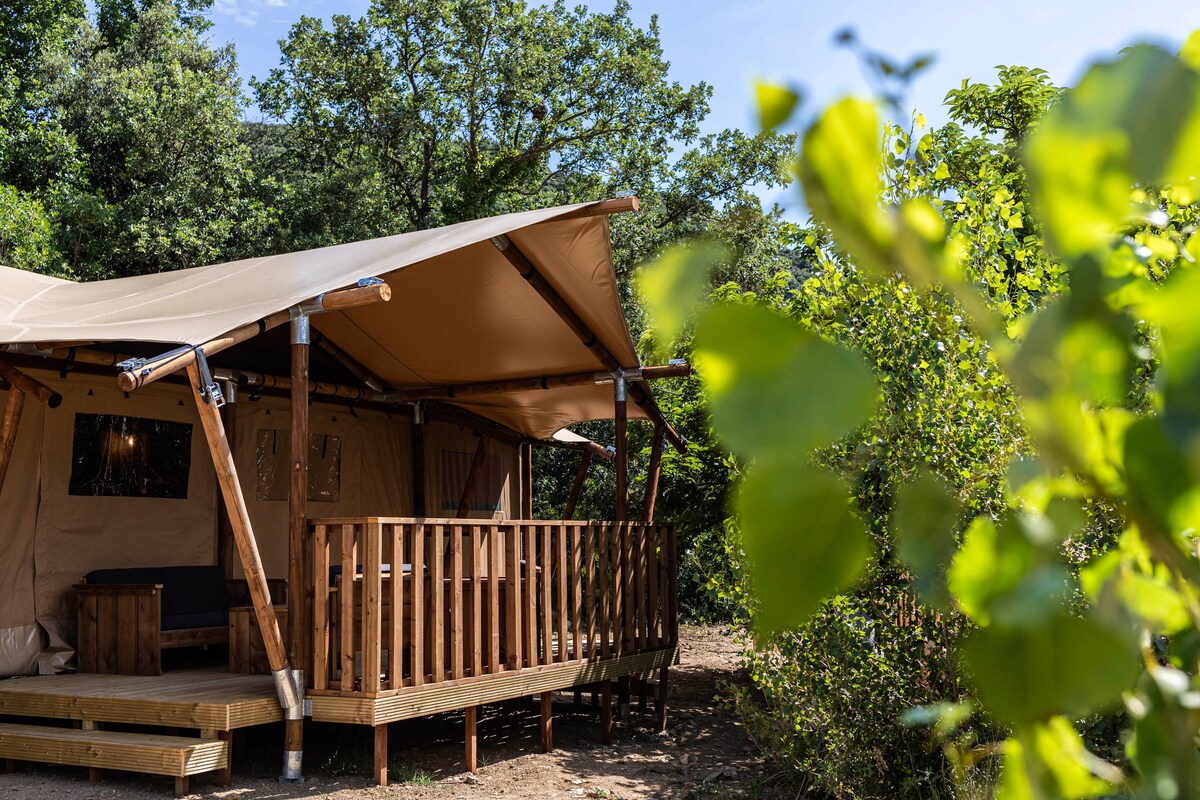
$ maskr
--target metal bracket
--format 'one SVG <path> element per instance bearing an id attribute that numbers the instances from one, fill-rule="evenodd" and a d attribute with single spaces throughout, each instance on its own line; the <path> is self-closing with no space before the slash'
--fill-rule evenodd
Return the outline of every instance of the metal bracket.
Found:
<path id="1" fill-rule="evenodd" d="M 219 409 L 225 405 L 226 400 L 219 383 L 214 380 L 205 355 L 202 348 L 196 346 L 195 351 L 196 362 L 199 368 L 201 379 L 201 386 L 197 388 L 203 399 L 214 407 Z"/>
<path id="2" fill-rule="evenodd" d="M 311 718 L 312 716 L 312 700 L 309 698 L 305 698 L 303 701 L 303 716 Z"/>
<path id="3" fill-rule="evenodd" d="M 383 279 L 379 277 L 373 276 L 359 279 L 356 284 L 358 288 L 360 288 L 377 285 L 384 283 Z"/>

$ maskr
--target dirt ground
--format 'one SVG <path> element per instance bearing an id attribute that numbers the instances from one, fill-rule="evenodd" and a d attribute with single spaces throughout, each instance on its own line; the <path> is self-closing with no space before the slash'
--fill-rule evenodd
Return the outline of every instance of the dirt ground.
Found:
<path id="1" fill-rule="evenodd" d="M 281 727 L 240 731 L 235 739 L 234 786 L 220 789 L 203 776 L 193 779 L 193 797 L 252 800 L 404 798 L 415 800 L 473 800 L 485 798 L 602 798 L 609 800 L 644 798 L 755 798 L 763 796 L 762 765 L 752 741 L 718 699 L 722 684 L 743 679 L 737 668 L 737 646 L 730 632 L 717 627 L 681 626 L 680 665 L 671 672 L 668 733 L 654 733 L 654 710 L 633 711 L 627 721 L 616 721 L 613 746 L 600 746 L 598 717 L 585 694 L 582 708 L 575 708 L 569 693 L 555 696 L 554 751 L 540 753 L 537 706 L 530 701 L 485 707 L 478 722 L 480 768 L 476 777 L 462 772 L 462 714 L 449 714 L 394 724 L 389 731 L 391 785 L 385 788 L 368 784 L 371 744 L 368 728 L 310 725 L 306 739 L 305 784 L 284 786 L 276 782 L 282 746 Z M 0 797 L 37 800 L 164 799 L 172 795 L 171 781 L 111 771 L 102 782 L 91 784 L 84 769 L 25 765 L 21 772 L 0 775 Z"/>

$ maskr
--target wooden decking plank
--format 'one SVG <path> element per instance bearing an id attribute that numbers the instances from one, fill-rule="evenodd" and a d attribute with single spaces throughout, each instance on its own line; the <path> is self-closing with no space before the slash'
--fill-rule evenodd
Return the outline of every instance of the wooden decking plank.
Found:
<path id="1" fill-rule="evenodd" d="M 184 737 L 61 728 L 7 723 L 0 723 L 0 757 L 45 763 L 92 767 L 182 777 L 225 768 L 229 762 L 229 742 Z"/>

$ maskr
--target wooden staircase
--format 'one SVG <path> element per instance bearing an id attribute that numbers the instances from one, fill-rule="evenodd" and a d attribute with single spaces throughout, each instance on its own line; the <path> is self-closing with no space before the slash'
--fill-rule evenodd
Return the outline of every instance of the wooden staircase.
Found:
<path id="1" fill-rule="evenodd" d="M 190 776 L 218 770 L 227 771 L 230 763 L 230 743 L 223 740 L 139 733 L 116 732 L 97 729 L 78 729 L 28 724 L 0 723 L 0 758 L 86 767 L 96 770 L 111 769 L 174 777 L 176 797 L 188 794 Z M 93 779 L 100 775 L 93 771 Z"/>

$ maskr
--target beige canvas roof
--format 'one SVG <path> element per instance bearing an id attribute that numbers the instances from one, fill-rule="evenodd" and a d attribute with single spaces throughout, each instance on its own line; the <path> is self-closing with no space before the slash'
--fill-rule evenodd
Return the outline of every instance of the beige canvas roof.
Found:
<path id="1" fill-rule="evenodd" d="M 352 285 L 362 278 L 381 276 L 392 288 L 391 302 L 313 316 L 313 326 L 394 389 L 401 389 L 587 371 L 600 367 L 597 358 L 488 240 L 506 233 L 625 368 L 640 364 L 625 323 L 610 252 L 608 217 L 568 215 L 589 203 L 506 215 L 367 241 L 172 272 L 80 284 L 0 267 L 0 344 L 43 342 L 153 342 L 196 345 L 328 291 Z M 463 407 L 531 436 L 546 438 L 567 424 L 613 416 L 612 386 L 584 385 L 452 401 Z M 643 412 L 631 403 L 630 416 L 643 417 Z"/>

